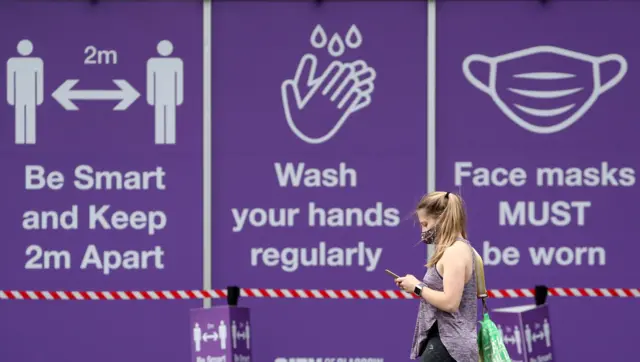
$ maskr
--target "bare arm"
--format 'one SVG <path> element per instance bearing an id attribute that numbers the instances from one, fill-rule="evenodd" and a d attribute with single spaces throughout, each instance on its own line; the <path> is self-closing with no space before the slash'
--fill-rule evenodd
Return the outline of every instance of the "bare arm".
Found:
<path id="1" fill-rule="evenodd" d="M 466 266 L 471 260 L 468 246 L 462 243 L 458 243 L 448 248 L 443 255 L 442 262 L 444 271 L 443 276 L 443 292 L 437 291 L 423 286 L 421 297 L 430 304 L 441 310 L 452 313 L 458 310 L 461 300 L 466 278 Z"/>

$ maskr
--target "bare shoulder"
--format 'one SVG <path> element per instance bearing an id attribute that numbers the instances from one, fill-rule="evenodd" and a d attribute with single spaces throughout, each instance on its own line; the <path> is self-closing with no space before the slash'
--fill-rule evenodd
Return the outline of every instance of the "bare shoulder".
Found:
<path id="1" fill-rule="evenodd" d="M 447 261 L 453 261 L 464 264 L 472 262 L 472 256 L 471 249 L 468 244 L 463 241 L 456 241 L 455 243 L 446 249 L 443 255 L 443 259 Z"/>

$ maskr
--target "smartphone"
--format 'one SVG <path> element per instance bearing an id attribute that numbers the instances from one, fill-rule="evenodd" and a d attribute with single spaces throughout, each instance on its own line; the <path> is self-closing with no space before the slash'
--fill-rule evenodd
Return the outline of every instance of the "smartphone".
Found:
<path id="1" fill-rule="evenodd" d="M 387 269 L 385 269 L 386 274 L 387 273 L 395 278 L 398 278 L 401 277 L 391 271 Z"/>

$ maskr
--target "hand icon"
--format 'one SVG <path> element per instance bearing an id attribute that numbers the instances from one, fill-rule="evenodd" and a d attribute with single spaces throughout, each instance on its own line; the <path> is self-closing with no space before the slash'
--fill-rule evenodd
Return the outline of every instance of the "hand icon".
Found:
<path id="1" fill-rule="evenodd" d="M 363 60 L 344 63 L 338 60 L 333 60 L 321 74 L 317 75 L 317 58 L 311 54 L 305 54 L 301 59 L 294 78 L 283 82 L 281 88 L 282 98 L 285 115 L 288 124 L 294 134 L 304 141 L 311 144 L 319 144 L 325 142 L 335 135 L 348 119 L 350 115 L 368 106 L 371 102 L 371 94 L 374 90 L 375 70 L 367 65 Z M 309 133 L 317 133 L 321 136 L 310 136 Z M 331 114 L 327 115 L 327 109 L 331 110 Z M 300 128 L 306 129 L 304 133 Z"/>

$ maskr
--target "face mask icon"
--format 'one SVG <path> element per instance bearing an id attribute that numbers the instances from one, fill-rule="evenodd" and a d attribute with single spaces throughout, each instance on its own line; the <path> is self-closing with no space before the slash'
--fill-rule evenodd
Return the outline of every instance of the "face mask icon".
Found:
<path id="1" fill-rule="evenodd" d="M 471 84 L 491 97 L 494 102 L 507 117 L 523 128 L 531 132 L 541 134 L 551 134 L 565 129 L 580 119 L 594 104 L 600 95 L 609 90 L 619 83 L 627 72 L 627 62 L 621 55 L 611 54 L 597 57 L 553 46 L 538 46 L 493 57 L 479 54 L 468 55 L 463 62 L 463 74 Z M 489 74 L 487 84 L 479 80 L 471 69 L 477 63 L 482 63 L 487 66 Z M 602 79 L 601 74 L 603 68 L 613 62 L 617 64 L 617 73 L 608 80 Z"/>

